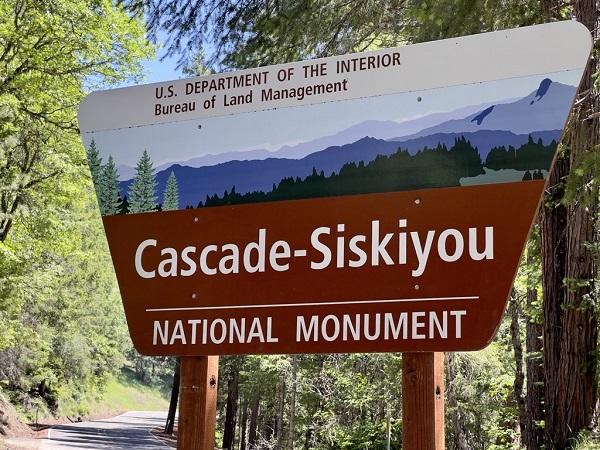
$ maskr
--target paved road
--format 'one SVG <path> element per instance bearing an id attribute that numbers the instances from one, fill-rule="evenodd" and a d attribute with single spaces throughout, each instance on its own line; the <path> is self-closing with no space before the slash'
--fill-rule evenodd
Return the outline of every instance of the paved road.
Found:
<path id="1" fill-rule="evenodd" d="M 155 427 L 164 425 L 166 413 L 162 412 L 154 412 L 137 411 L 126 413 L 113 418 L 90 422 L 85 422 L 56 426 L 49 430 L 48 438 L 44 440 L 40 450 L 87 450 L 91 449 L 100 450 L 163 450 L 169 448 L 150 434 L 150 430 Z"/>

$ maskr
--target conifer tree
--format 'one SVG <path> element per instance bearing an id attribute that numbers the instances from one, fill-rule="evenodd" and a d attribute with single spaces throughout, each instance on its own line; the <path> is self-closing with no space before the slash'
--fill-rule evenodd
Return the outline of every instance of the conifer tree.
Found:
<path id="1" fill-rule="evenodd" d="M 96 146 L 95 142 L 92 138 L 92 140 L 87 151 L 88 163 L 90 167 L 91 174 L 94 181 L 96 183 L 100 176 L 102 168 L 102 160 L 99 155 L 99 152 Z"/>
<path id="2" fill-rule="evenodd" d="M 130 206 L 129 211 L 132 213 L 138 213 L 156 210 L 156 180 L 152 163 L 147 151 L 145 149 L 136 167 L 136 174 L 129 192 L 129 198 Z"/>
<path id="3" fill-rule="evenodd" d="M 95 141 L 92 139 L 89 146 L 87 150 L 87 156 L 93 183 L 99 203 L 102 196 L 102 184 L 101 180 L 103 173 L 102 159 L 99 154 Z"/>
<path id="4" fill-rule="evenodd" d="M 126 195 L 122 198 L 121 207 L 119 211 L 119 214 L 128 214 L 130 210 L 130 207 L 128 199 Z"/>
<path id="5" fill-rule="evenodd" d="M 109 156 L 108 163 L 103 167 L 101 180 L 100 184 L 101 188 L 100 203 L 100 207 L 102 215 L 114 215 L 120 213 L 121 204 L 121 200 L 119 196 L 118 176 L 118 172 L 113 159 L 112 156 Z"/>
<path id="6" fill-rule="evenodd" d="M 176 177 L 173 171 L 172 171 L 167 181 L 163 197 L 163 203 L 162 210 L 166 211 L 169 210 L 175 210 L 179 209 L 178 186 Z"/>

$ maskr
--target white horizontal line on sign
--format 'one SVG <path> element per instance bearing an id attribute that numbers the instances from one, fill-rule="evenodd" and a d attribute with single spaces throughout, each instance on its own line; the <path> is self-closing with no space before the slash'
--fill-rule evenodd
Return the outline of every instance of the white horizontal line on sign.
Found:
<path id="1" fill-rule="evenodd" d="M 238 309 L 290 307 L 324 306 L 345 305 L 368 304 L 383 304 L 388 303 L 411 302 L 443 301 L 464 300 L 478 300 L 480 296 L 455 296 L 453 297 L 435 297 L 413 298 L 392 299 L 370 300 L 327 302 L 290 303 L 278 304 L 239 305 L 214 306 L 200 307 L 186 307 L 164 308 L 152 308 L 146 309 L 146 312 L 190 311 L 197 310 L 217 310 Z"/>

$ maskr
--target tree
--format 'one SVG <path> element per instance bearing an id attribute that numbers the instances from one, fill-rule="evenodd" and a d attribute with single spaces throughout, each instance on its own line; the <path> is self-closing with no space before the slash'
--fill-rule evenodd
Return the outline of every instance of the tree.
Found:
<path id="1" fill-rule="evenodd" d="M 123 3 L 136 13 L 145 12 L 150 36 L 155 40 L 161 31 L 167 34 L 167 55 L 178 55 L 180 67 L 194 67 L 205 42 L 210 41 L 214 50 L 205 63 L 212 67 L 250 67 L 368 49 L 371 45 L 384 46 L 398 45 L 402 40 L 401 31 L 405 21 L 406 0 L 396 0 L 375 2 L 336 0 L 328 2 L 307 2 L 298 0 L 279 2 L 264 0 L 223 1 L 213 0 L 172 1 L 168 0 L 124 0 Z"/>
<path id="2" fill-rule="evenodd" d="M 129 202 L 126 195 L 122 198 L 121 205 L 121 207 L 119 211 L 119 214 L 128 214 L 130 210 L 130 207 Z"/>
<path id="3" fill-rule="evenodd" d="M 594 82 L 598 70 L 597 55 L 589 63 L 580 86 L 580 93 L 554 168 L 549 177 L 549 194 L 544 204 L 541 221 L 544 311 L 545 431 L 547 448 L 569 448 L 578 432 L 590 427 L 597 400 L 596 360 L 598 329 L 595 301 L 596 257 L 593 250 L 597 242 L 596 220 L 598 200 L 597 183 L 589 182 L 598 176 L 589 161 L 596 158 L 600 141 L 598 112 L 600 105 L 600 97 Z M 597 42 L 600 15 L 595 3 L 590 1 L 575 1 L 569 13 L 589 28 Z M 547 7 L 551 2 L 542 2 L 551 19 L 565 10 Z"/>
<path id="4" fill-rule="evenodd" d="M 358 0 L 334 0 L 327 2 L 248 0 L 237 1 L 201 0 L 180 1 L 164 0 L 122 0 L 132 11 L 146 13 L 148 30 L 155 41 L 160 32 L 168 34 L 166 55 L 180 56 L 179 64 L 183 67 L 193 67 L 196 56 L 208 41 L 213 51 L 206 59 L 208 66 L 222 68 L 246 68 L 400 45 L 409 42 L 420 42 L 483 32 L 495 29 L 538 23 L 541 15 L 536 0 L 487 0 L 478 2 L 471 0 L 439 0 L 435 2 L 423 2 L 415 0 L 368 1 Z"/>
<path id="5" fill-rule="evenodd" d="M 142 155 L 136 166 L 136 173 L 129 191 L 130 213 L 138 213 L 152 211 L 156 209 L 156 182 L 153 165 L 146 149 Z"/>
<path id="6" fill-rule="evenodd" d="M 121 200 L 119 194 L 118 172 L 113 159 L 110 155 L 107 164 L 103 167 L 101 177 L 99 181 L 100 189 L 100 196 L 99 198 L 101 214 L 104 215 L 114 215 L 119 213 L 121 208 Z"/>
<path id="7" fill-rule="evenodd" d="M 90 171 L 96 192 L 97 197 L 100 198 L 100 194 L 99 190 L 101 185 L 101 179 L 103 171 L 102 160 L 103 159 L 99 156 L 99 152 L 96 146 L 94 139 L 93 138 L 87 150 L 87 154 L 88 164 L 90 168 Z"/>
<path id="8" fill-rule="evenodd" d="M 175 420 L 176 413 L 179 395 L 180 386 L 180 382 L 181 362 L 180 358 L 176 358 L 172 384 L 170 401 L 167 418 L 165 425 L 164 433 L 172 435 L 174 430 Z"/>
<path id="9" fill-rule="evenodd" d="M 175 210 L 179 209 L 178 186 L 176 176 L 172 170 L 167 181 L 163 197 L 163 201 L 162 210 L 166 211 L 169 210 Z"/>
<path id="10" fill-rule="evenodd" d="M 28 414 L 28 404 L 43 403 L 43 410 L 66 415 L 79 414 L 85 407 L 85 400 L 97 395 L 111 375 L 122 368 L 129 343 L 121 303 L 100 221 L 89 169 L 85 166 L 85 151 L 77 130 L 76 111 L 80 102 L 90 89 L 113 84 L 138 75 L 141 60 L 151 55 L 151 48 L 146 41 L 142 23 L 109 0 L 5 0 L 0 3 L 0 328 L 0 372 L 5 394 Z"/>
<path id="11" fill-rule="evenodd" d="M 0 122 L 0 230 L 0 242 L 5 241 L 22 206 L 26 205 L 33 209 L 47 199 L 39 195 L 40 185 L 51 179 L 65 174 L 80 164 L 82 155 L 80 139 L 77 134 L 76 107 L 90 88 L 119 82 L 139 72 L 141 59 L 151 54 L 140 21 L 131 17 L 109 0 L 53 0 L 49 2 L 26 0 L 7 0 L 0 3 L 0 103 L 2 110 Z"/>

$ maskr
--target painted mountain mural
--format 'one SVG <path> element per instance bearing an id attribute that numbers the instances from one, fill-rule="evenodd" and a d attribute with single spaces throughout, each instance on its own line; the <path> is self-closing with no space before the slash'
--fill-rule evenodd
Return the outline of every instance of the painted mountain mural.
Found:
<path id="1" fill-rule="evenodd" d="M 491 103 L 468 105 L 469 99 L 463 99 L 461 107 L 449 112 L 437 112 L 401 122 L 390 120 L 366 120 L 347 128 L 313 140 L 283 146 L 276 150 L 231 151 L 201 156 L 176 163 L 163 164 L 154 171 L 149 160 L 147 169 L 154 177 L 154 200 L 158 208 L 178 209 L 232 204 L 443 187 L 544 178 L 551 164 L 576 88 L 545 77 L 527 96 Z M 127 212 L 136 188 L 134 175 L 141 169 L 120 165 L 117 171 L 126 173 L 130 177 L 118 183 L 119 196 L 124 205 L 118 212 Z M 168 199 L 166 193 L 176 185 L 177 203 L 173 208 L 172 193 Z"/>

